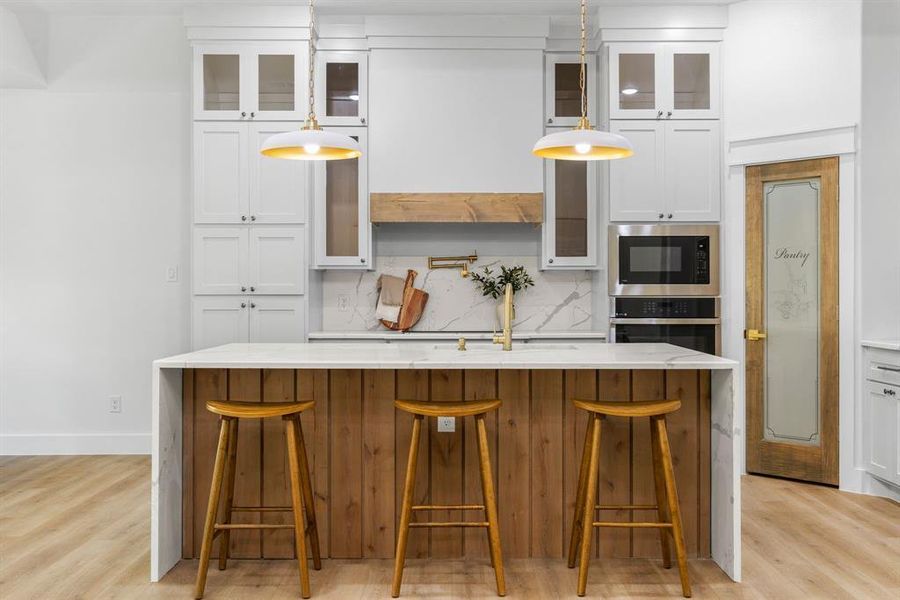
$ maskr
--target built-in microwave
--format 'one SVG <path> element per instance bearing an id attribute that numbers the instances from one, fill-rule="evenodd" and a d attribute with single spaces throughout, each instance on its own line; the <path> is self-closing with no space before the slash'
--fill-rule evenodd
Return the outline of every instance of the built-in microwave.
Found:
<path id="1" fill-rule="evenodd" d="M 667 225 L 610 225 L 609 230 L 609 295 L 614 296 L 719 296 L 719 225 Z"/>

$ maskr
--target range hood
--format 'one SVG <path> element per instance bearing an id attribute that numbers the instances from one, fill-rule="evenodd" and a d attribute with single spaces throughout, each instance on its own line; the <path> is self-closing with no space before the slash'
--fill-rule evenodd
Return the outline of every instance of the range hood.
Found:
<path id="1" fill-rule="evenodd" d="M 400 223 L 404 222 L 429 223 L 533 223 L 538 224 L 543 222 L 543 193 L 370 193 L 370 220 L 374 223 Z"/>

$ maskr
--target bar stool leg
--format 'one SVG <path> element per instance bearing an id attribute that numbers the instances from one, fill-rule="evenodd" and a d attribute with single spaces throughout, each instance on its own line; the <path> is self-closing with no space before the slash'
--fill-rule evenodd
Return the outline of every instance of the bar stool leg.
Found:
<path id="1" fill-rule="evenodd" d="M 288 416 L 283 419 L 285 425 L 291 484 L 291 491 L 295 536 L 295 546 L 301 585 L 301 597 L 310 598 L 310 586 L 306 547 L 306 540 L 301 489 L 296 429 L 297 425 L 294 419 Z"/>
<path id="2" fill-rule="evenodd" d="M 505 596 L 506 592 L 501 549 L 498 518 L 490 461 L 489 450 L 484 414 L 477 414 L 475 418 L 477 428 L 481 475 L 484 492 L 484 504 L 487 515 L 490 552 L 495 573 L 498 596 Z"/>
<path id="3" fill-rule="evenodd" d="M 658 438 L 655 431 L 651 431 L 651 445 L 653 469 L 658 519 L 659 523 L 667 523 L 671 522 L 667 508 L 667 496 L 663 463 Z M 669 540 L 670 531 L 665 528 L 660 528 L 659 530 L 663 563 L 665 569 L 671 568 L 671 558 Z M 655 428 L 651 419 L 650 427 Z"/>
<path id="4" fill-rule="evenodd" d="M 239 419 L 230 419 L 229 439 L 226 462 L 224 483 L 225 491 L 223 523 L 230 524 L 232 519 L 232 511 L 234 495 L 234 489 L 236 470 L 236 456 Z M 219 557 L 218 566 L 219 570 L 226 570 L 227 560 L 230 549 L 230 530 L 226 529 L 220 535 Z"/>
<path id="5" fill-rule="evenodd" d="M 307 530 L 309 535 L 314 569 L 320 570 L 322 566 L 321 561 L 319 541 L 315 511 L 314 497 L 311 484 L 309 468 L 301 422 L 298 414 L 295 419 L 295 429 L 297 441 L 300 476 Z"/>
<path id="6" fill-rule="evenodd" d="M 197 599 L 201 599 L 204 593 L 207 576 L 208 564 L 213 540 L 215 521 L 217 515 L 219 498 L 221 490 L 229 438 L 230 427 L 229 418 L 221 418 L 220 430 L 205 523 L 194 596 Z"/>
<path id="7" fill-rule="evenodd" d="M 601 433 L 601 416 L 597 414 L 591 414 L 592 430 L 590 458 L 588 468 L 587 487 L 585 497 L 585 504 L 583 508 L 583 522 L 581 538 L 580 559 L 577 594 L 581 597 L 585 595 L 591 547 L 591 539 L 594 529 L 593 522 L 596 501 Z"/>
<path id="8" fill-rule="evenodd" d="M 415 484 L 415 480 L 421 424 L 425 418 L 417 414 L 414 418 L 405 481 L 395 560 L 391 594 L 393 598 L 399 597 L 410 524 L 412 502 Z"/>
<path id="9" fill-rule="evenodd" d="M 586 490 L 586 479 L 590 456 L 591 441 L 593 433 L 593 419 L 590 419 L 587 426 L 585 436 L 578 479 L 575 511 L 573 517 L 573 523 L 570 541 L 568 557 L 568 568 L 575 568 L 577 554 L 582 532 L 584 507 Z"/>
<path id="10" fill-rule="evenodd" d="M 672 524 L 672 533 L 679 570 L 683 595 L 685 597 L 691 597 L 691 590 L 688 571 L 682 525 L 670 448 L 667 434 L 665 417 L 660 416 L 650 418 L 654 426 L 662 460 L 668 506 Z"/>

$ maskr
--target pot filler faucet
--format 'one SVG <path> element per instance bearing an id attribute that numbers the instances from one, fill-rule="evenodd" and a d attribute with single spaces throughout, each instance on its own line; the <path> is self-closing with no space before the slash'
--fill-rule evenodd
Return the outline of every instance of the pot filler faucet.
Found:
<path id="1" fill-rule="evenodd" d="M 493 340 L 493 344 L 502 344 L 503 351 L 510 351 L 512 348 L 512 332 L 513 310 L 513 288 L 511 283 L 507 283 L 505 287 L 504 304 L 504 323 L 501 335 L 494 335 Z"/>

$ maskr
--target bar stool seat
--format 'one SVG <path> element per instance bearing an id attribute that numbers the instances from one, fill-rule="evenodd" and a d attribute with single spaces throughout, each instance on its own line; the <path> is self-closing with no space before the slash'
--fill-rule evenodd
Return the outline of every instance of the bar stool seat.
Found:
<path id="1" fill-rule="evenodd" d="M 215 538 L 220 536 L 219 569 L 224 570 L 227 565 L 231 530 L 241 529 L 290 529 L 294 531 L 295 550 L 298 563 L 302 598 L 310 598 L 309 574 L 307 560 L 306 536 L 309 536 L 314 569 L 321 570 L 321 561 L 314 502 L 300 419 L 301 413 L 313 407 L 315 401 L 258 403 L 247 402 L 206 401 L 206 409 L 220 416 L 221 423 L 202 542 L 195 589 L 195 598 L 200 599 L 204 594 L 211 551 Z M 236 474 L 238 427 L 240 419 L 259 419 L 280 416 L 284 423 L 290 478 L 291 506 L 234 506 L 234 486 Z M 293 512 L 293 524 L 275 524 L 231 523 L 232 512 L 283 512 Z M 222 523 L 216 522 L 223 485 L 225 492 Z"/>
<path id="2" fill-rule="evenodd" d="M 569 547 L 568 566 L 573 569 L 580 548 L 577 596 L 585 596 L 593 527 L 659 528 L 663 563 L 664 568 L 671 568 L 669 537 L 671 535 L 678 564 L 683 597 L 691 597 L 691 592 L 680 511 L 675 483 L 674 471 L 666 427 L 665 415 L 680 410 L 680 400 L 625 402 L 598 402 L 575 399 L 573 405 L 590 413 L 581 460 L 572 533 Z M 601 423 L 608 416 L 631 418 L 650 417 L 650 436 L 656 499 L 656 505 L 609 505 L 597 504 L 597 496 L 601 431 Z M 596 510 L 657 511 L 657 520 L 640 522 L 594 521 Z"/>
<path id="3" fill-rule="evenodd" d="M 488 441 L 484 419 L 487 412 L 497 410 L 502 402 L 498 399 L 458 402 L 425 402 L 399 399 L 394 401 L 396 408 L 414 415 L 402 504 L 392 585 L 392 597 L 399 597 L 402 579 L 409 529 L 421 527 L 483 527 L 487 530 L 491 561 L 495 574 L 498 596 L 506 594 L 500 542 L 498 516 L 490 462 Z M 425 505 L 412 505 L 420 435 L 422 423 L 426 417 L 475 417 L 483 498 L 483 504 Z M 484 511 L 485 519 L 477 521 L 440 522 L 411 522 L 412 511 L 428 511 L 432 510 Z"/>
<path id="4" fill-rule="evenodd" d="M 395 400 L 395 407 L 411 414 L 432 417 L 444 416 L 453 417 L 463 417 L 486 413 L 498 409 L 502 403 L 500 399 L 489 400 L 454 402 L 430 402 L 406 400 Z"/>

